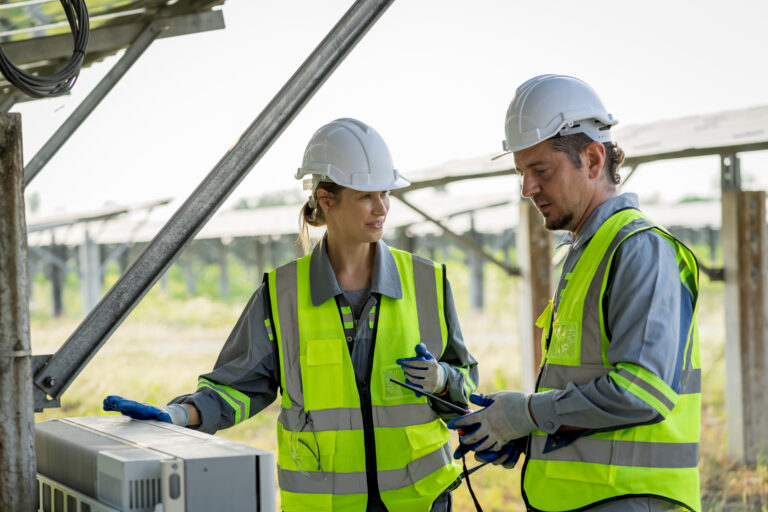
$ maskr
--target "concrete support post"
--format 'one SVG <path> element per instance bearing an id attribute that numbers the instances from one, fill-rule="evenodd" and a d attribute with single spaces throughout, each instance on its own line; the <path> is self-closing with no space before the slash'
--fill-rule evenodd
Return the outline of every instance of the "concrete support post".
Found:
<path id="1" fill-rule="evenodd" d="M 220 297 L 223 299 L 228 299 L 231 295 L 231 289 L 229 275 L 229 260 L 230 256 L 229 251 L 229 246 L 230 242 L 221 240 L 219 244 L 219 261 L 220 271 L 219 278 Z"/>
<path id="2" fill-rule="evenodd" d="M 471 309 L 475 311 L 482 311 L 484 304 L 484 264 L 485 260 L 476 253 L 470 251 L 468 254 L 469 260 L 470 282 L 470 301 Z M 474 225 L 474 220 L 472 220 L 471 229 L 469 235 L 478 247 L 483 247 L 483 235 L 475 230 Z"/>
<path id="3" fill-rule="evenodd" d="M 0 253 L 3 259 L 0 268 L 0 511 L 23 511 L 35 509 L 35 485 L 36 463 L 34 444 L 34 426 L 31 353 L 29 327 L 26 225 L 24 215 L 24 187 L 21 115 L 1 113 L 0 118 Z"/>
<path id="4" fill-rule="evenodd" d="M 743 191 L 735 189 L 725 189 L 722 198 L 722 238 L 725 273 L 726 369 L 726 414 L 728 430 L 728 455 L 739 462 L 753 462 L 765 459 L 768 454 L 768 393 L 768 351 L 765 344 L 768 339 L 768 306 L 765 277 L 768 273 L 768 235 L 766 231 L 766 193 L 762 191 Z"/>
<path id="5" fill-rule="evenodd" d="M 51 282 L 52 294 L 53 313 L 54 317 L 60 317 L 63 313 L 63 291 L 66 274 L 67 248 L 63 246 L 56 245 L 55 240 L 52 235 L 51 252 L 54 258 L 58 259 L 65 264 L 61 266 L 56 263 L 55 259 L 49 264 L 49 273 Z"/>
<path id="6" fill-rule="evenodd" d="M 552 269 L 551 261 L 552 255 L 550 233 L 544 228 L 540 214 L 529 200 L 523 200 L 520 204 L 520 217 L 517 238 L 518 265 L 521 269 L 522 276 L 520 280 L 521 346 L 522 374 L 521 379 L 521 389 L 527 392 L 533 392 L 535 385 L 535 381 L 542 355 L 540 342 L 542 329 L 535 326 L 535 321 L 547 305 L 551 297 Z"/>
<path id="7" fill-rule="evenodd" d="M 101 277 L 101 268 L 99 247 L 91 238 L 86 229 L 83 242 L 79 249 L 80 275 L 80 279 L 83 309 L 83 314 L 86 315 L 93 309 L 100 299 L 102 282 Z"/>

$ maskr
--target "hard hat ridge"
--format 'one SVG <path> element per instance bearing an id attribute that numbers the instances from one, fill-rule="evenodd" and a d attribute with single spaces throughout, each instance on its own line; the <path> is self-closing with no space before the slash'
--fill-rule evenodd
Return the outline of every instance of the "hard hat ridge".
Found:
<path id="1" fill-rule="evenodd" d="M 375 129 L 358 120 L 350 118 L 341 118 L 324 125 L 314 133 L 306 148 L 301 166 L 295 174 L 296 180 L 312 174 L 312 189 L 316 188 L 318 181 L 331 181 L 345 187 L 361 191 L 377 191 L 397 189 L 409 186 L 410 182 L 400 175 L 394 167 L 391 156 L 385 142 Z"/>
<path id="2" fill-rule="evenodd" d="M 606 109 L 595 91 L 583 81 L 567 75 L 546 74 L 529 79 L 518 87 L 506 113 L 504 151 L 511 152 L 522 150 L 557 135 L 563 136 L 583 132 L 593 140 L 600 142 L 611 142 L 610 127 L 619 122 Z"/>

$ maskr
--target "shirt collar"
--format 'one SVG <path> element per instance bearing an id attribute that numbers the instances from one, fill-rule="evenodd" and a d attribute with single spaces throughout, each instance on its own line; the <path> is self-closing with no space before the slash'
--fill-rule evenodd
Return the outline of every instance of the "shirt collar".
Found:
<path id="1" fill-rule="evenodd" d="M 593 210 L 579 231 L 574 239 L 569 232 L 564 240 L 570 240 L 573 245 L 573 249 L 578 249 L 583 246 L 591 239 L 606 220 L 618 211 L 631 208 L 638 209 L 639 203 L 637 195 L 633 193 L 625 193 L 613 197 L 606 201 Z"/>
<path id="2" fill-rule="evenodd" d="M 314 247 L 310 263 L 310 287 L 313 306 L 318 306 L 335 296 L 342 294 L 342 290 L 337 280 L 326 251 L 326 236 Z M 381 239 L 377 243 L 371 280 L 371 293 L 378 293 L 394 299 L 402 299 L 402 292 L 399 274 L 394 258 L 389 247 Z"/>

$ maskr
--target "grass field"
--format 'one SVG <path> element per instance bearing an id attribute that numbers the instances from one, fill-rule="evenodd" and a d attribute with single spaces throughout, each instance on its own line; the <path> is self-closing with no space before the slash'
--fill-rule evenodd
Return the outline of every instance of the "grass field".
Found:
<path id="1" fill-rule="evenodd" d="M 143 401 L 162 404 L 175 396 L 193 391 L 199 374 L 209 371 L 230 328 L 235 323 L 248 296 L 226 301 L 203 297 L 184 300 L 177 293 L 155 287 L 108 341 L 62 397 L 62 407 L 36 414 L 36 421 L 65 417 L 99 415 L 103 398 L 109 394 L 118 394 Z M 710 283 L 704 281 L 701 294 L 699 317 L 703 358 L 703 408 L 700 470 L 704 511 L 768 511 L 768 466 L 764 460 L 756 465 L 742 466 L 727 461 L 726 450 L 724 381 L 724 315 L 721 283 Z M 486 277 L 486 308 L 481 312 L 471 311 L 468 306 L 467 273 L 460 264 L 450 264 L 449 273 L 467 345 L 480 363 L 480 391 L 516 388 L 519 384 L 519 320 L 517 316 L 517 282 L 493 268 L 488 269 Z M 519 488 L 520 466 L 512 471 L 489 466 L 474 474 L 471 481 L 476 494 L 485 511 L 524 511 Z M 72 316 L 54 320 L 47 316 L 45 299 L 49 294 L 45 283 L 38 281 L 35 291 L 31 329 L 32 348 L 35 354 L 52 353 L 73 331 L 81 319 Z M 278 411 L 275 403 L 250 420 L 216 435 L 268 450 L 275 450 L 275 421 Z M 455 493 L 455 510 L 461 512 L 475 510 L 465 485 Z"/>

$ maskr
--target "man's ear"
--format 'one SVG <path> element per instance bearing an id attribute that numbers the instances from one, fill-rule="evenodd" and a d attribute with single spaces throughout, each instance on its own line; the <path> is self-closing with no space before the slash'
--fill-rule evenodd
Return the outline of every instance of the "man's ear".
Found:
<path id="1" fill-rule="evenodd" d="M 605 147 L 600 143 L 592 140 L 584 149 L 582 154 L 589 173 L 589 178 L 598 178 L 604 166 L 606 157 L 605 152 Z"/>

